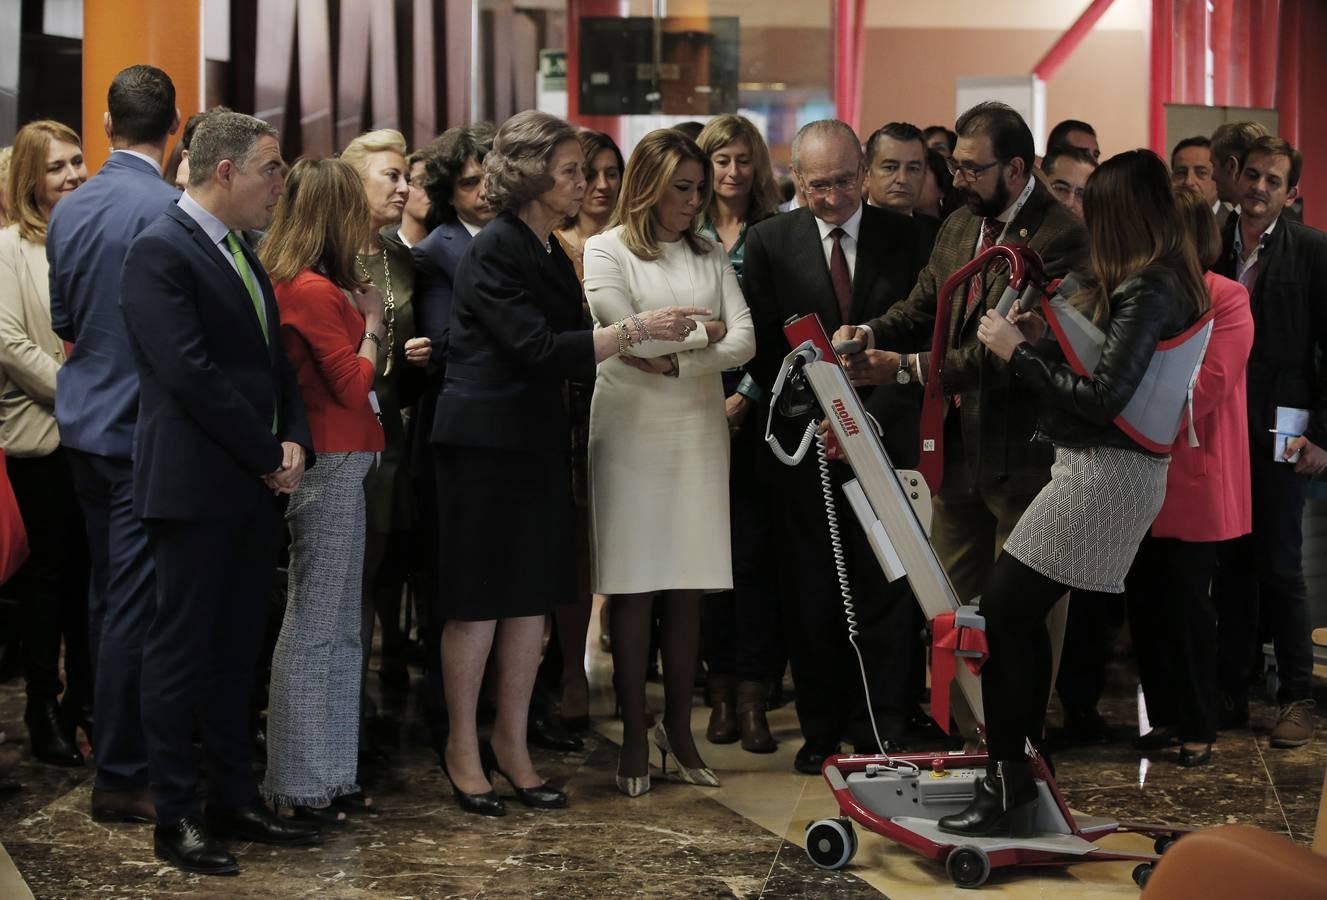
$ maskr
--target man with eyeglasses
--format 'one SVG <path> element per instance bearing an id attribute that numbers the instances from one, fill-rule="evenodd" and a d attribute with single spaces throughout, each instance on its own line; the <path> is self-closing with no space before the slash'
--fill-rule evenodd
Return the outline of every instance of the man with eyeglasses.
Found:
<path id="1" fill-rule="evenodd" d="M 1058 201 L 1081 219 L 1083 215 L 1083 199 L 1086 181 L 1098 164 L 1089 152 L 1075 147 L 1062 147 L 1048 152 L 1043 161 L 1042 168 L 1052 193 Z"/>
<path id="2" fill-rule="evenodd" d="M 757 328 L 757 354 L 749 373 L 768 390 L 789 347 L 781 329 L 787 318 L 816 312 L 827 330 L 877 316 L 906 297 L 927 258 L 936 227 L 924 220 L 863 204 L 864 160 L 859 138 L 843 121 L 823 120 L 802 127 L 791 145 L 794 176 L 805 194 L 807 206 L 760 221 L 747 231 L 744 291 Z M 762 478 L 786 501 L 779 564 L 786 565 L 789 647 L 796 690 L 796 707 L 805 742 L 794 760 L 797 771 L 815 775 L 845 737 L 864 753 L 877 750 L 841 603 L 816 466 L 783 467 L 764 454 Z M 911 674 L 919 649 L 920 612 L 903 583 L 888 585 L 860 528 L 845 528 L 844 537 L 875 718 L 889 753 L 900 749 L 913 692 Z M 895 459 L 917 458 L 918 402 L 915 388 L 874 389 L 866 399 L 867 408 L 886 429 L 884 442 Z M 804 432 L 810 413 L 790 418 L 775 415 L 775 427 L 787 446 Z M 840 487 L 851 475 L 845 463 L 831 462 L 840 516 L 849 507 Z"/>
<path id="3" fill-rule="evenodd" d="M 943 222 L 929 261 L 907 300 L 861 326 L 847 326 L 834 336 L 836 341 L 857 337 L 871 348 L 845 358 L 852 382 L 861 385 L 921 381 L 926 371 L 939 289 L 952 273 L 995 243 L 1027 244 L 1040 254 L 1052 279 L 1086 267 L 1087 235 L 1081 222 L 1033 175 L 1034 139 L 1022 117 L 1006 104 L 985 101 L 964 113 L 956 123 L 958 139 L 949 167 L 967 202 Z M 932 543 L 964 603 L 979 595 L 1008 534 L 1034 496 L 1049 479 L 1051 445 L 1033 439 L 1038 408 L 1036 397 L 1011 379 L 1010 369 L 977 341 L 977 324 L 986 310 L 994 308 L 1009 279 L 1005 271 L 955 291 L 944 374 L 945 391 L 951 398 L 945 424 L 945 465 L 943 485 L 934 502 Z"/>

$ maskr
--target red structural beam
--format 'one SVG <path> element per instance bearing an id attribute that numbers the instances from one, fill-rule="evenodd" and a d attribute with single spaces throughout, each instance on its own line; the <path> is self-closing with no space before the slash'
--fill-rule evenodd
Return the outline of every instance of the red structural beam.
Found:
<path id="1" fill-rule="evenodd" d="M 1115 0 L 1092 0 L 1078 18 L 1051 47 L 1033 69 L 1033 74 L 1043 81 L 1048 81 L 1079 45 L 1083 39 Z"/>
<path id="2" fill-rule="evenodd" d="M 1153 0 L 1149 36 L 1150 50 L 1148 96 L 1148 131 L 1150 148 L 1163 158 L 1167 158 L 1165 104 L 1170 101 L 1173 82 L 1173 50 L 1171 30 L 1173 19 L 1173 0 Z"/>
<path id="3" fill-rule="evenodd" d="M 833 11 L 833 20 L 835 51 L 834 58 L 834 95 L 837 118 L 849 124 L 854 130 L 858 130 L 861 109 L 862 85 L 864 77 L 865 21 L 865 0 L 835 0 Z"/>

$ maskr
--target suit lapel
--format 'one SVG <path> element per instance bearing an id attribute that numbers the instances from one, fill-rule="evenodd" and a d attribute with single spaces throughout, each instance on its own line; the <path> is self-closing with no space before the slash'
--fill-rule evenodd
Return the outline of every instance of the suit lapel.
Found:
<path id="1" fill-rule="evenodd" d="M 856 257 L 852 281 L 852 292 L 850 315 L 854 323 L 864 321 L 870 317 L 866 312 L 866 307 L 880 276 L 879 265 L 880 261 L 877 249 L 884 250 L 889 236 L 884 233 L 884 224 L 879 217 L 869 215 L 864 207 L 858 235 Z"/>
<path id="2" fill-rule="evenodd" d="M 808 210 L 793 213 L 801 220 L 796 223 L 791 249 L 796 261 L 796 270 L 805 272 L 815 312 L 819 314 L 822 322 L 831 333 L 841 324 L 842 317 L 839 310 L 823 249 L 823 244 L 814 215 Z"/>
<path id="3" fill-rule="evenodd" d="M 955 257 L 947 270 L 952 272 L 964 265 L 973 258 L 981 226 L 981 219 L 974 215 L 969 214 L 966 222 L 959 233 L 955 250 Z M 958 338 L 967 320 L 967 301 L 970 281 L 956 289 L 957 296 L 951 297 L 949 346 L 953 347 L 958 345 Z"/>
<path id="4" fill-rule="evenodd" d="M 225 257 L 219 246 L 212 241 L 196 220 L 177 206 L 170 207 L 169 213 L 182 225 L 212 264 L 222 272 L 227 283 L 217 292 L 228 299 L 236 298 L 243 303 L 240 314 L 250 325 L 253 336 L 268 345 L 269 357 L 271 353 L 270 342 L 264 336 L 246 286 L 233 265 Z M 269 316 L 269 330 L 274 341 L 277 337 L 271 330 L 271 325 L 276 322 L 275 316 Z M 263 293 L 266 301 L 271 286 Z M 250 263 L 251 274 L 255 272 L 254 263 Z M 260 284 L 267 282 L 264 278 L 254 283 Z M 269 302 L 264 305 L 270 310 L 273 305 Z M 246 261 L 252 256 L 246 252 Z"/>

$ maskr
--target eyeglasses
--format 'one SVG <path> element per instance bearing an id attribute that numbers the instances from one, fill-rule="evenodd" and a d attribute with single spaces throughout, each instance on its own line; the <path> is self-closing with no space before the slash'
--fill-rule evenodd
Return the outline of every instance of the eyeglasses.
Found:
<path id="1" fill-rule="evenodd" d="M 817 180 L 809 183 L 803 180 L 802 185 L 804 191 L 807 195 L 817 198 L 823 198 L 834 192 L 845 194 L 856 190 L 860 182 L 861 173 L 859 169 L 856 173 L 839 177 L 831 182 Z"/>
<path id="2" fill-rule="evenodd" d="M 1081 202 L 1085 192 L 1084 188 L 1075 188 L 1065 181 L 1057 180 L 1051 182 L 1050 189 L 1055 196 L 1063 201 L 1067 202 L 1069 199 L 1074 198 Z"/>
<path id="3" fill-rule="evenodd" d="M 1004 160 L 998 160 L 985 164 L 975 164 L 967 162 L 958 163 L 950 157 L 946 162 L 947 167 L 952 175 L 961 175 L 967 182 L 974 182 L 988 170 L 1005 162 Z"/>

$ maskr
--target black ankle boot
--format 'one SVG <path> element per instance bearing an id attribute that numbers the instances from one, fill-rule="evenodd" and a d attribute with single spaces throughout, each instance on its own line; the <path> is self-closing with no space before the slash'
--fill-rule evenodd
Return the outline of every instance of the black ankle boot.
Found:
<path id="1" fill-rule="evenodd" d="M 962 812 L 940 818 L 937 824 L 939 830 L 947 833 L 970 836 L 983 836 L 997 834 L 1030 835 L 1034 824 L 1038 794 L 1029 763 L 1025 760 L 989 762 L 986 778 L 980 779 L 973 802 Z"/>
<path id="2" fill-rule="evenodd" d="M 50 764 L 69 767 L 83 766 L 84 759 L 73 739 L 72 729 L 64 721 L 58 705 L 54 699 L 41 701 L 30 701 L 25 713 L 24 720 L 27 725 L 34 755 L 39 759 Z"/>

